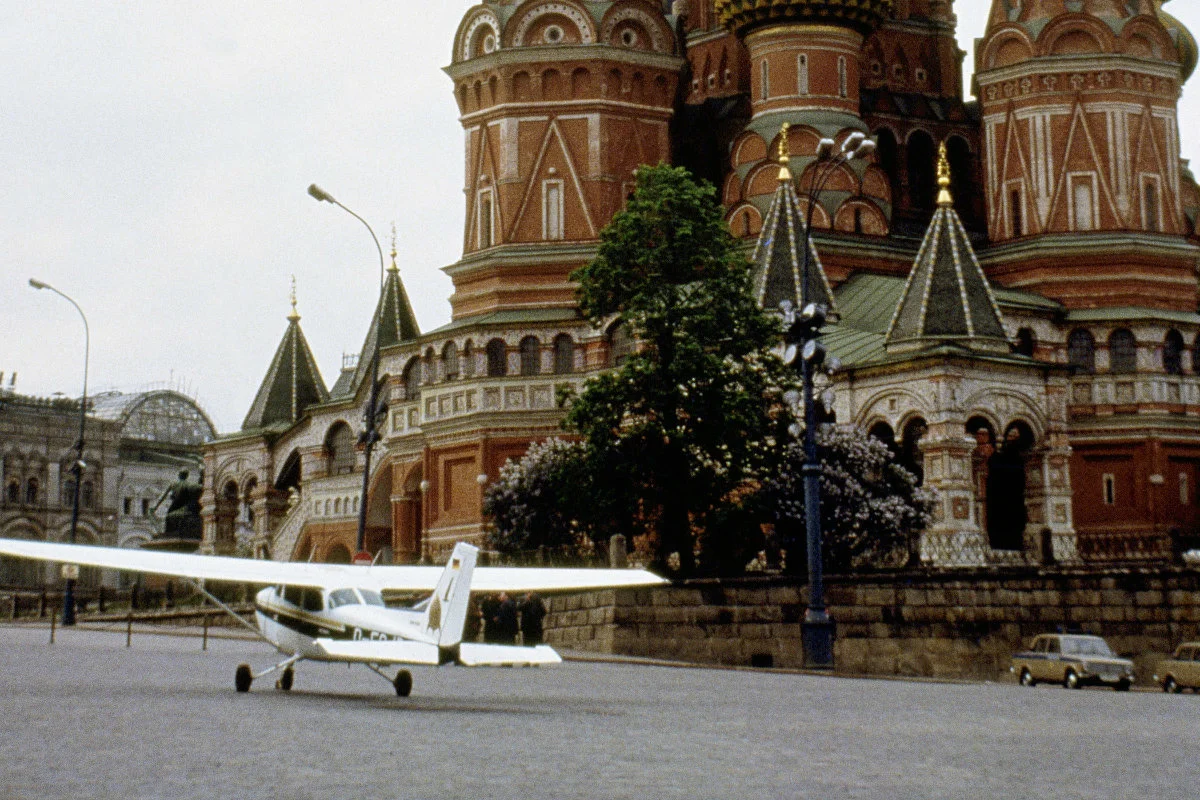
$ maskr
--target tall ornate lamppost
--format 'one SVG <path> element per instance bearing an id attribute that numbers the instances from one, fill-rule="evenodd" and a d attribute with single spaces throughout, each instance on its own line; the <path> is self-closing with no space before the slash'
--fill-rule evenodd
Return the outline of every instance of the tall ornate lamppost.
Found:
<path id="1" fill-rule="evenodd" d="M 49 290 L 70 302 L 79 313 L 84 325 L 85 337 L 83 388 L 79 406 L 79 427 L 78 438 L 75 445 L 76 456 L 71 467 L 71 472 L 74 477 L 71 520 L 69 532 L 69 542 L 74 545 L 77 540 L 77 533 L 80 510 L 80 494 L 83 472 L 86 465 L 83 460 L 86 422 L 88 369 L 90 346 L 90 333 L 87 320 L 81 307 L 69 296 L 45 282 L 30 277 L 29 283 L 33 288 Z M 75 586 L 78 570 L 77 565 L 63 565 L 63 574 L 66 579 L 62 620 L 64 627 L 76 624 L 75 597 Z"/>
<path id="2" fill-rule="evenodd" d="M 801 628 L 806 667 L 828 669 L 833 667 L 834 622 L 828 615 L 824 597 L 821 526 L 820 521 L 820 465 L 817 455 L 815 432 L 814 372 L 824 361 L 825 348 L 819 341 L 820 330 L 829 310 L 823 306 L 809 301 L 813 214 L 829 178 L 848 162 L 869 157 L 875 151 L 876 143 L 861 132 L 850 133 L 839 150 L 832 139 L 821 139 L 817 152 L 818 165 L 810 177 L 803 247 L 801 311 L 789 320 L 789 339 L 795 339 L 802 348 L 800 355 L 803 389 L 804 441 L 805 460 L 802 468 L 809 580 L 809 602 Z M 786 126 L 783 135 L 786 142 Z M 785 318 L 791 315 L 785 310 Z"/>
<path id="3" fill-rule="evenodd" d="M 307 191 L 316 200 L 336 205 L 361 222 L 367 228 L 378 251 L 380 264 L 380 297 L 373 325 L 376 332 L 376 339 L 369 372 L 371 385 L 364 414 L 364 432 L 360 440 L 364 446 L 364 466 L 358 520 L 355 563 L 365 562 L 369 564 L 372 559 L 365 549 L 365 533 L 372 452 L 375 444 L 381 437 L 377 429 L 377 420 L 379 413 L 379 398 L 378 373 L 380 357 L 378 335 L 383 302 L 385 264 L 382 249 L 372 228 L 362 217 L 344 205 L 315 184 L 311 184 Z"/>

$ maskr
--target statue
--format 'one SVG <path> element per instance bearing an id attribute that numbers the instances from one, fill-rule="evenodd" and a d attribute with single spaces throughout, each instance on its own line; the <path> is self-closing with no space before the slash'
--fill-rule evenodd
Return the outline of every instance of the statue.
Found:
<path id="1" fill-rule="evenodd" d="M 153 509 L 155 512 L 166 499 L 170 498 L 170 504 L 166 514 L 164 530 L 159 538 L 168 539 L 185 539 L 199 541 L 202 537 L 202 522 L 200 512 L 200 499 L 203 489 L 202 484 L 188 481 L 189 474 L 188 470 L 181 470 L 178 475 L 178 480 L 169 487 L 158 500 Z"/>

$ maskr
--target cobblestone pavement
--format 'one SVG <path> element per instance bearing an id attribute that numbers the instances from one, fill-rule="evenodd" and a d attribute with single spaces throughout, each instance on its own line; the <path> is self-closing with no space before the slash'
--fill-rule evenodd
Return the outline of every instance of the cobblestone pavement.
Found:
<path id="1" fill-rule="evenodd" d="M 979 684 L 870 680 L 751 671 L 680 668 L 624 663 L 572 663 L 541 669 L 416 668 L 413 696 L 398 699 L 389 684 L 362 667 L 301 663 L 290 695 L 275 690 L 270 675 L 242 695 L 232 688 L 235 665 L 248 660 L 260 669 L 275 660 L 269 647 L 253 641 L 213 638 L 204 652 L 197 637 L 136 635 L 127 650 L 123 631 L 59 630 L 52 646 L 46 628 L 0 625 L 0 799 L 17 800 L 64 798 L 372 798 L 864 798 L 1195 798 L 1200 772 L 1195 746 L 1200 696 Z"/>

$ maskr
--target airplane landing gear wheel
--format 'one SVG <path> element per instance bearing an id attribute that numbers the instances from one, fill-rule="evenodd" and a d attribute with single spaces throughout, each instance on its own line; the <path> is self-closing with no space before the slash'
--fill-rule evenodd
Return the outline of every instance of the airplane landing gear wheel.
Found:
<path id="1" fill-rule="evenodd" d="M 276 683 L 276 688 L 283 691 L 290 691 L 292 687 L 294 679 L 294 670 L 289 665 L 281 674 Z"/>
<path id="2" fill-rule="evenodd" d="M 249 691 L 253 678 L 249 664 L 240 664 L 237 668 L 235 674 L 235 685 L 237 692 L 243 693 Z"/>
<path id="3" fill-rule="evenodd" d="M 401 697 L 406 697 L 410 695 L 412 688 L 413 681 L 411 673 L 407 670 L 400 670 L 397 674 L 393 682 L 394 687 L 397 695 Z"/>

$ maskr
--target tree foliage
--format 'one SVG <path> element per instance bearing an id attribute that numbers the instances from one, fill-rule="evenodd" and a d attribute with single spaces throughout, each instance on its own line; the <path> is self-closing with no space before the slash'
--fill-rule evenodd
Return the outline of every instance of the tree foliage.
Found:
<path id="1" fill-rule="evenodd" d="M 864 566 L 903 563 L 916 536 L 932 519 L 933 494 L 918 487 L 916 477 L 895 461 L 894 455 L 884 443 L 853 426 L 823 425 L 817 432 L 818 459 L 820 463 L 820 513 L 823 541 L 823 564 L 826 570 L 845 571 Z M 802 467 L 805 459 L 801 442 L 790 443 L 779 469 L 764 483 L 758 498 L 766 515 L 775 522 L 780 546 L 787 550 L 789 567 L 799 569 L 806 563 L 805 508 Z"/>
<path id="2" fill-rule="evenodd" d="M 622 365 L 589 382 L 567 411 L 566 426 L 582 436 L 597 471 L 620 464 L 620 473 L 608 473 L 607 489 L 618 479 L 631 489 L 640 521 L 656 544 L 659 562 L 677 553 L 681 573 L 693 571 L 694 533 L 745 482 L 754 478 L 761 461 L 761 443 L 774 429 L 769 390 L 783 379 L 783 365 L 766 351 L 777 335 L 777 325 L 754 303 L 750 291 L 750 270 L 726 227 L 713 187 L 695 183 L 684 169 L 665 166 L 639 168 L 636 189 L 627 206 L 602 233 L 597 258 L 572 276 L 578 282 L 581 312 L 597 326 L 624 324 L 637 346 Z"/>
<path id="3" fill-rule="evenodd" d="M 564 427 L 580 441 L 535 443 L 520 462 L 510 462 L 486 494 L 484 508 L 494 522 L 491 545 L 506 552 L 570 544 L 585 536 L 601 542 L 617 532 L 650 543 L 657 568 L 681 575 L 738 573 L 765 544 L 763 528 L 774 524 L 796 567 L 804 564 L 802 451 L 786 430 L 793 419 L 782 394 L 796 385 L 799 377 L 770 351 L 779 338 L 779 323 L 756 306 L 750 291 L 750 269 L 728 231 L 712 186 L 696 184 L 683 169 L 661 166 L 640 168 L 631 200 L 603 231 L 596 259 L 574 273 L 582 312 L 598 328 L 624 325 L 635 346 L 622 363 L 588 380 L 579 396 L 568 398 Z M 892 462 L 886 447 L 858 432 L 831 427 L 822 433 L 823 479 L 822 521 L 831 568 L 857 565 L 895 553 L 929 519 L 929 498 L 915 487 L 915 479 Z"/>

